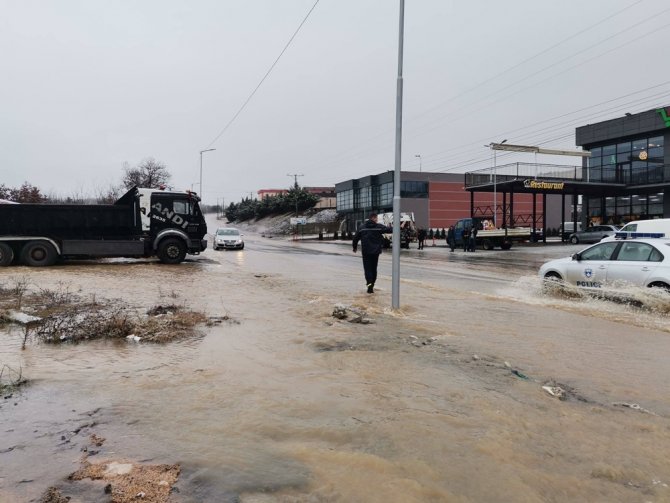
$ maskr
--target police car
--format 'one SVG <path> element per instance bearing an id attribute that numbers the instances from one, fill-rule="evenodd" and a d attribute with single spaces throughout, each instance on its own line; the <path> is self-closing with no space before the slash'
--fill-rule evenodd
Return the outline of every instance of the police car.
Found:
<path id="1" fill-rule="evenodd" d="M 633 239 L 603 241 L 574 254 L 570 257 L 549 261 L 541 267 L 538 274 L 545 281 L 557 281 L 580 288 L 595 289 L 622 284 L 663 288 L 670 291 L 670 239 L 657 238 Z"/>

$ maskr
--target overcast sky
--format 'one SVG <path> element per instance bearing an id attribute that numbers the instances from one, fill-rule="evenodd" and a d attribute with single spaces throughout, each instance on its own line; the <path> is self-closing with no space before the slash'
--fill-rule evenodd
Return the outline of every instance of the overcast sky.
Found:
<path id="1" fill-rule="evenodd" d="M 149 156 L 167 164 L 175 189 L 198 188 L 200 149 L 216 148 L 203 156 L 203 194 L 207 204 L 225 196 L 226 204 L 263 188 L 285 188 L 293 182 L 286 174 L 301 173 L 300 185 L 320 186 L 393 169 L 399 1 L 395 0 L 321 0 L 265 82 L 227 131 L 214 141 L 261 80 L 316 0 L 78 0 L 0 0 L 0 183 L 16 187 L 26 180 L 48 193 L 63 195 L 90 193 L 120 181 L 125 161 L 133 166 Z M 574 149 L 574 127 L 670 104 L 670 71 L 666 51 L 669 39 L 670 3 L 666 0 L 507 0 L 406 0 L 405 25 L 403 170 L 419 170 L 419 153 L 424 171 L 462 172 L 490 166 L 491 156 L 484 143 L 502 141 Z M 514 160 L 534 162 L 528 154 L 498 155 L 498 165 Z M 540 158 L 538 162 L 574 163 L 577 158 Z"/>

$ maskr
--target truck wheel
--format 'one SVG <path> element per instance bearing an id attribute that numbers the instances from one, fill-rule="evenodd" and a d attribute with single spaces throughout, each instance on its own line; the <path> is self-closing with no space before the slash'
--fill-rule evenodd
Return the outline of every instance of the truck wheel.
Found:
<path id="1" fill-rule="evenodd" d="M 186 255 L 186 246 L 182 239 L 169 238 L 162 241 L 159 245 L 157 254 L 161 262 L 169 264 L 177 264 L 183 261 Z"/>
<path id="2" fill-rule="evenodd" d="M 14 258 L 14 253 L 12 248 L 8 244 L 4 243 L 0 243 L 0 267 L 9 266 L 12 262 Z"/>
<path id="3" fill-rule="evenodd" d="M 21 261 L 24 264 L 31 267 L 41 267 L 53 265 L 56 261 L 57 257 L 57 253 L 53 246 L 48 241 L 29 241 L 23 248 L 20 255 Z"/>
<path id="4" fill-rule="evenodd" d="M 512 241 L 505 240 L 501 242 L 500 246 L 502 250 L 507 250 L 511 249 L 512 245 Z"/>
<path id="5" fill-rule="evenodd" d="M 482 243 L 483 249 L 488 250 L 492 250 L 494 249 L 494 245 L 491 240 L 487 239 L 484 239 Z"/>

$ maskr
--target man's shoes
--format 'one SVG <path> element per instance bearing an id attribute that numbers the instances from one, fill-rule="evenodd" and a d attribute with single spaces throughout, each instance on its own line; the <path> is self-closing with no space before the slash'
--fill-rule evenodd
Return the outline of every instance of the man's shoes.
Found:
<path id="1" fill-rule="evenodd" d="M 367 285 L 367 293 L 370 294 L 374 293 L 373 287 L 374 289 L 374 285 L 375 284 L 371 283 Z"/>

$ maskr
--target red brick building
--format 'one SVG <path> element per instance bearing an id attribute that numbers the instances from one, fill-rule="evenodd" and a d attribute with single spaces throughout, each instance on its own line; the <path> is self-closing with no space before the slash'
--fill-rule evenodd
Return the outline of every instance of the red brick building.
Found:
<path id="1" fill-rule="evenodd" d="M 402 171 L 401 176 L 401 212 L 413 212 L 417 226 L 435 229 L 447 228 L 458 220 L 472 216 L 480 216 L 494 220 L 494 192 L 478 192 L 465 190 L 465 174 L 439 173 Z M 393 171 L 377 174 L 336 184 L 337 211 L 346 218 L 348 230 L 354 230 L 372 210 L 379 213 L 392 211 L 393 185 Z M 543 228 L 543 198 L 528 194 L 514 194 L 496 191 L 497 209 L 496 219 L 498 227 L 509 226 L 519 226 Z M 560 203 L 560 199 L 556 201 L 548 201 L 547 206 Z M 533 204 L 535 204 L 535 225 L 533 225 Z"/>

